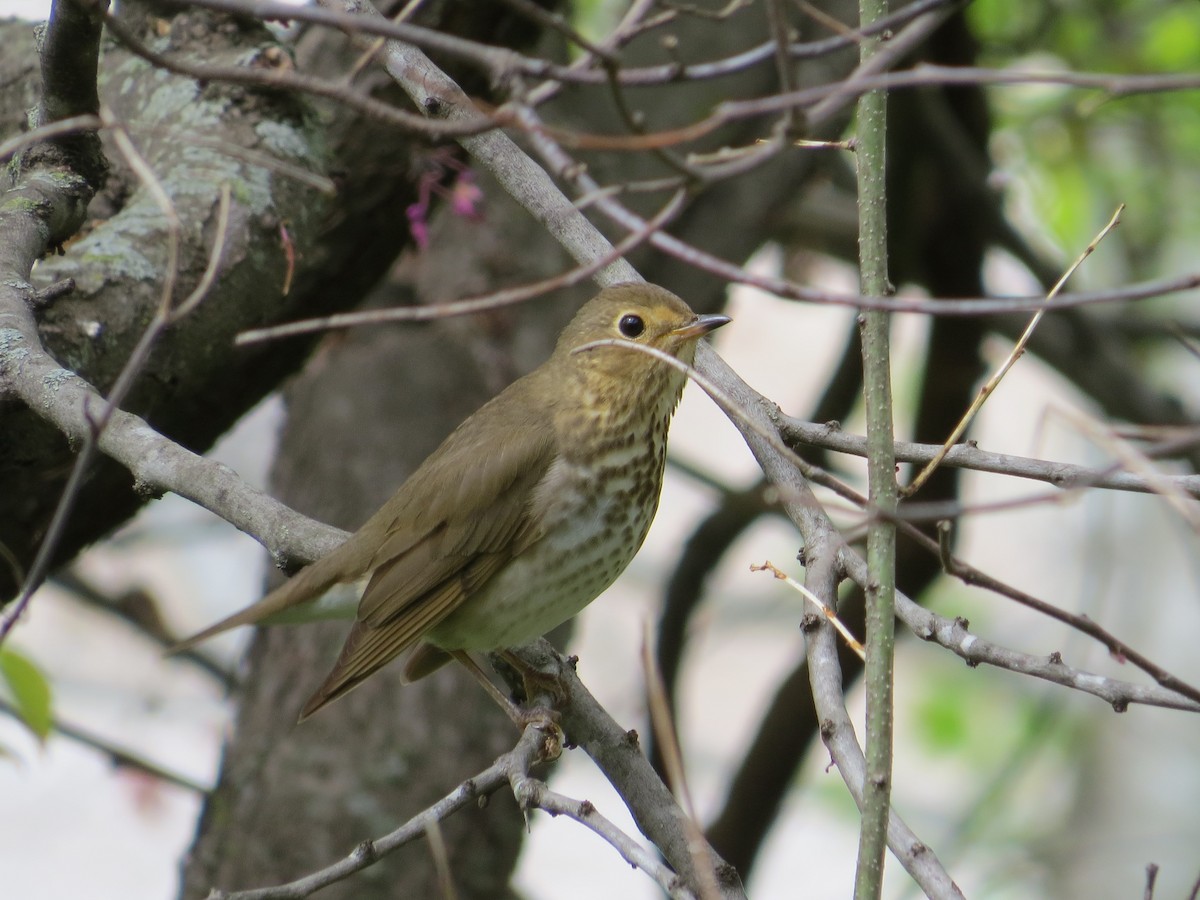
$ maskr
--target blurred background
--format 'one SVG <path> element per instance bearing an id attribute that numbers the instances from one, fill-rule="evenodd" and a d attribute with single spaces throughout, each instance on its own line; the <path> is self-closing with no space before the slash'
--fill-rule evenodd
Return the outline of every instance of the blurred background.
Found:
<path id="1" fill-rule="evenodd" d="M 224 743 L 238 728 L 231 686 L 248 675 L 244 630 L 202 648 L 208 666 L 172 657 L 111 609 L 154 610 L 174 635 L 189 632 L 259 598 L 270 565 L 259 545 L 200 508 L 168 495 L 72 562 L 43 588 L 7 646 L 46 674 L 59 727 L 41 742 L 12 717 L 0 714 L 0 872 L 6 897 L 160 898 L 175 895 L 206 791 L 216 783 Z M 1118 715 L 1095 698 L 992 668 L 971 669 L 937 646 L 909 639 L 898 644 L 895 808 L 939 856 L 969 898 L 1141 897 L 1148 863 L 1160 866 L 1156 898 L 1184 897 L 1200 874 L 1200 730 L 1192 714 L 1138 706 Z M 1123 221 L 1084 265 L 1070 289 L 1102 289 L 1189 272 L 1197 260 L 1200 110 L 1194 90 L 1115 97 L 1052 84 L 898 93 L 890 129 L 889 184 L 894 279 L 904 296 L 1041 294 L 1124 202 Z M 803 654 L 800 597 L 750 565 L 769 560 L 800 579 L 797 534 L 756 487 L 760 474 L 737 433 L 702 392 L 690 385 L 672 430 L 669 474 L 657 520 L 642 552 L 618 583 L 582 615 L 568 644 L 583 679 L 619 723 L 649 736 L 640 652 L 647 628 L 657 635 L 664 596 L 701 524 L 749 497 L 753 510 L 720 551 L 686 620 L 675 702 L 691 791 L 705 824 L 728 814 L 736 775 Z M 1086 614 L 1184 680 L 1200 682 L 1197 536 L 1162 497 L 1101 491 L 1064 494 L 1037 483 L 966 471 L 929 491 L 971 507 L 1029 499 L 1004 511 L 970 511 L 958 524 L 956 553 L 966 561 L 1058 607 Z M 1113 440 L 1080 432 L 1080 416 L 1105 433 L 1117 424 L 1194 426 L 1200 402 L 1200 322 L 1194 292 L 1047 318 L 1032 347 L 983 410 L 969 434 L 985 450 L 1102 466 L 1114 459 Z M 983 1 L 970 4 L 928 48 L 931 61 L 1035 72 L 1200 73 L 1200 5 L 1147 1 L 1100 4 Z M 773 751 L 787 763 L 766 821 L 728 827 L 765 833 L 744 865 L 751 897 L 846 897 L 852 887 L 859 818 L 821 744 L 791 732 Z M 715 335 L 715 347 L 749 383 L 798 419 L 839 418 L 847 431 L 863 433 L 861 409 L 852 399 L 826 415 L 853 347 L 854 311 L 785 301 L 734 286 L 725 306 L 735 322 Z M 1025 318 L 945 319 L 898 315 L 892 344 L 898 439 L 938 440 L 972 397 L 980 375 L 1000 365 Z M 831 291 L 855 292 L 853 183 L 847 191 L 845 160 L 827 153 L 746 260 L 747 268 Z M 936 575 L 936 559 L 907 572 L 922 603 L 947 616 L 965 616 L 977 635 L 1034 655 L 1058 652 L 1073 666 L 1140 683 L 1148 679 L 1083 636 L 997 597 Z M 537 813 L 520 854 L 512 889 L 530 900 L 657 896 L 657 890 L 587 831 Z M 255 405 L 208 454 L 266 489 L 288 407 L 319 402 L 273 395 Z M 431 254 L 402 263 L 397 280 L 427 294 L 466 295 L 451 279 L 424 288 L 439 245 L 506 228 L 505 198 L 483 178 L 482 223 L 435 216 Z M 580 750 L 556 764 L 550 783 L 632 829 L 621 802 Z M 486 368 L 483 380 L 539 361 L 546 339 L 491 323 L 514 346 L 512 363 Z M 596 1 L 571 7 L 578 26 L 602 34 L 620 6 Z M 119 762 L 102 747 L 116 748 L 177 775 L 189 788 Z M 861 488 L 862 461 L 839 457 L 821 463 Z M 822 491 L 836 520 L 853 536 L 863 517 Z M 889 862 L 888 897 L 917 893 L 895 860 Z M 44 6 L 0 0 L 0 14 L 39 19 Z M 379 821 L 398 824 L 420 808 L 382 806 Z M 320 675 L 299 664 L 289 676 L 305 694 Z M 465 764 L 457 775 L 429 788 L 438 797 L 476 771 Z M 1162 471 L 1193 471 L 1194 445 Z M 862 697 L 852 680 L 848 702 L 861 734 Z M 694 299 L 653 266 L 639 260 L 639 270 Z M 338 835 L 344 852 L 375 832 Z M 334 337 L 317 354 L 335 354 L 345 348 Z M 974 165 L 950 166 L 964 152 Z"/>

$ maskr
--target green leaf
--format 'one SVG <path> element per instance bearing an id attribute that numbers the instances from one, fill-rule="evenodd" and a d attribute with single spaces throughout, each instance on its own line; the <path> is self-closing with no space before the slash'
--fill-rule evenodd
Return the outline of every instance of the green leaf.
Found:
<path id="1" fill-rule="evenodd" d="M 19 718 L 34 734 L 40 741 L 44 741 L 52 728 L 51 693 L 49 684 L 41 670 L 28 658 L 12 650 L 0 649 L 0 683 L 5 687 Z"/>

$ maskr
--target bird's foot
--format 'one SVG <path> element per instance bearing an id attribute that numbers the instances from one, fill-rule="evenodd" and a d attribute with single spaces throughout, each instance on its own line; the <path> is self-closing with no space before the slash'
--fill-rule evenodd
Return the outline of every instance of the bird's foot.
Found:
<path id="1" fill-rule="evenodd" d="M 502 650 L 497 655 L 521 676 L 525 701 L 530 704 L 538 697 L 549 698 L 551 706 L 556 706 L 566 701 L 568 697 L 568 692 L 564 683 L 558 674 L 540 670 L 510 650 Z"/>
<path id="2" fill-rule="evenodd" d="M 565 741 L 565 735 L 558 721 L 561 717 L 557 711 L 543 707 L 524 708 L 509 704 L 511 708 L 510 716 L 522 732 L 529 728 L 533 728 L 540 733 L 542 742 L 540 752 L 541 759 L 548 762 L 556 760 L 561 754 Z"/>
<path id="3" fill-rule="evenodd" d="M 558 712 L 548 707 L 539 705 L 527 707 L 519 706 L 497 688 L 478 665 L 464 650 L 447 651 L 468 670 L 521 731 L 530 726 L 534 726 L 549 734 L 557 735 L 552 742 L 557 748 L 547 759 L 557 758 L 561 751 L 563 736 L 558 720 L 562 717 Z M 551 678 L 543 673 L 534 673 L 524 661 L 516 660 L 520 671 L 525 679 L 526 702 L 531 702 L 534 697 L 543 696 L 548 692 L 544 689 L 535 691 L 528 678 L 530 674 L 541 674 L 543 678 Z M 561 700 L 562 694 L 550 691 L 550 697 Z"/>

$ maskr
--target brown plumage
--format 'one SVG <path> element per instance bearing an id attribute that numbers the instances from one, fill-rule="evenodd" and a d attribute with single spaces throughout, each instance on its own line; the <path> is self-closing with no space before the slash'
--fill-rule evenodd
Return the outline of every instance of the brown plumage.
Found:
<path id="1" fill-rule="evenodd" d="M 411 681 L 435 669 L 454 651 L 495 650 L 527 643 L 579 612 L 620 575 L 641 545 L 657 507 L 663 471 L 667 428 L 685 382 L 683 373 L 643 352 L 617 347 L 578 348 L 604 339 L 647 344 L 690 364 L 698 338 L 729 321 L 724 316 L 698 316 L 678 297 L 654 285 L 631 283 L 609 287 L 583 306 L 564 330 L 550 359 L 468 417 L 353 536 L 257 603 L 185 641 L 186 646 L 238 625 L 258 623 L 312 601 L 336 585 L 366 579 L 356 619 L 334 668 L 301 712 L 301 720 L 345 693 L 405 650 L 416 647 L 404 672 Z"/>

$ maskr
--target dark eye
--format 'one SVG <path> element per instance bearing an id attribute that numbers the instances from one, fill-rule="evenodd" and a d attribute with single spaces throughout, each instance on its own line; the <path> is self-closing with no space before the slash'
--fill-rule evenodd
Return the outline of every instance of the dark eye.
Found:
<path id="1" fill-rule="evenodd" d="M 622 335 L 628 338 L 635 338 L 644 332 L 645 325 L 643 320 L 640 316 L 633 314 L 626 314 L 619 320 L 618 327 Z"/>

